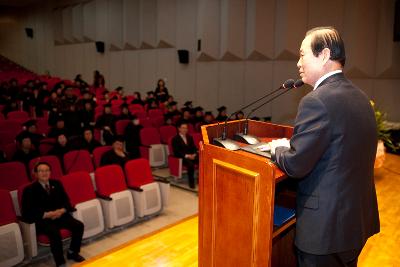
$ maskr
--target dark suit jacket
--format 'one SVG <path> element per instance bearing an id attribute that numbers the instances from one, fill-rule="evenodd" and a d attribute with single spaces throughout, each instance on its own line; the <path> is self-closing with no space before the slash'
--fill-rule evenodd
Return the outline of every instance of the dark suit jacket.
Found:
<path id="1" fill-rule="evenodd" d="M 182 138 L 178 133 L 172 140 L 173 155 L 179 158 L 184 158 L 186 154 L 192 154 L 197 153 L 197 149 L 194 143 L 192 136 L 188 135 L 186 135 L 187 141 L 187 145 Z"/>
<path id="2" fill-rule="evenodd" d="M 302 178 L 299 182 L 297 196 L 297 216 L 295 244 L 300 250 L 313 254 L 327 254 L 361 248 L 368 238 L 380 230 L 379 219 L 373 172 L 373 168 L 377 144 L 377 133 L 375 117 L 368 98 L 364 93 L 345 78 L 343 74 L 339 73 L 327 78 L 314 90 L 305 96 L 300 102 L 294 128 L 294 134 L 290 141 L 291 148 L 277 147 L 274 159 L 282 170 L 292 177 Z"/>
<path id="3" fill-rule="evenodd" d="M 64 208 L 68 211 L 64 214 L 74 211 L 70 203 L 69 198 L 65 191 L 63 186 L 60 181 L 51 179 L 49 180 L 50 190 L 50 194 L 48 194 L 41 184 L 37 181 L 26 187 L 23 193 L 22 200 L 22 207 L 21 211 L 23 217 L 27 222 L 36 223 L 43 220 L 43 216 L 44 212 L 52 211 L 57 209 Z"/>

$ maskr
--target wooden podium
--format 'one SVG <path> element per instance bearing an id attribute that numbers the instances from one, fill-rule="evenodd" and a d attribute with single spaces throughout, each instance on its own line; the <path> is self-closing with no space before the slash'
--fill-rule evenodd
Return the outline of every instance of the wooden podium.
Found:
<path id="1" fill-rule="evenodd" d="M 294 190 L 290 190 L 290 180 L 286 178 L 285 174 L 267 158 L 240 150 L 232 151 L 212 145 L 213 138 L 221 136 L 223 125 L 211 124 L 213 125 L 202 126 L 202 132 L 204 144 L 200 146 L 199 191 L 199 267 L 213 267 L 236 266 L 240 267 L 261 266 L 296 266 L 296 260 L 293 242 L 295 218 L 278 228 L 273 227 L 273 214 L 274 204 L 294 208 L 295 202 L 295 195 Z M 268 123 L 249 120 L 249 134 L 257 136 L 266 141 L 276 138 L 291 137 L 293 131 L 292 127 L 276 125 Z M 243 129 L 244 120 L 227 122 L 227 137 L 232 138 L 234 134 Z"/>

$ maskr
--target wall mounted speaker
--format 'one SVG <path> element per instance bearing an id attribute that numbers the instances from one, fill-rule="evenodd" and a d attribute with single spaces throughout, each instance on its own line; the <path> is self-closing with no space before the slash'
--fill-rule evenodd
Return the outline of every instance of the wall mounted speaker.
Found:
<path id="1" fill-rule="evenodd" d="M 104 53 L 105 49 L 105 46 L 104 42 L 98 41 L 95 42 L 96 47 L 96 51 L 99 53 Z"/>
<path id="2" fill-rule="evenodd" d="M 189 62 L 189 51 L 187 50 L 177 50 L 178 53 L 179 63 L 184 64 L 188 64 Z"/>
<path id="3" fill-rule="evenodd" d="M 25 32 L 27 37 L 29 38 L 33 38 L 34 32 L 33 34 L 33 29 L 31 28 L 25 28 Z"/>

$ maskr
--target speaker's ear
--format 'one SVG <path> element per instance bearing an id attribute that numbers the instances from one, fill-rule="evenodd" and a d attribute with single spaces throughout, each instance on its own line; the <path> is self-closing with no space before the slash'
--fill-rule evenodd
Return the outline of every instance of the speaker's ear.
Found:
<path id="1" fill-rule="evenodd" d="M 189 62 L 189 51 L 187 50 L 177 50 L 178 54 L 179 63 L 184 64 L 188 64 Z"/>
<path id="2" fill-rule="evenodd" d="M 31 28 L 25 28 L 25 32 L 27 37 L 29 38 L 33 38 L 34 32 L 33 34 L 33 29 Z"/>
<path id="3" fill-rule="evenodd" d="M 96 51 L 99 53 L 104 53 L 105 49 L 105 46 L 104 42 L 98 41 L 95 42 L 96 47 Z"/>

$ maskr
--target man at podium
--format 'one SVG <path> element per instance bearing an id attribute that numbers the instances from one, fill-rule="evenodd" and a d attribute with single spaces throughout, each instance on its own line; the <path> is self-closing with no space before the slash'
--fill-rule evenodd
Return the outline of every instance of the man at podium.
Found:
<path id="1" fill-rule="evenodd" d="M 351 83 L 342 72 L 346 60 L 344 44 L 337 30 L 331 27 L 318 27 L 307 32 L 300 49 L 300 58 L 297 64 L 302 81 L 312 86 L 313 90 L 301 100 L 296 118 L 293 136 L 286 145 L 282 142 L 271 143 L 272 160 L 291 177 L 300 178 L 297 195 L 297 217 L 295 242 L 299 266 L 356 266 L 359 254 L 369 237 L 379 232 L 380 227 L 373 173 L 373 168 L 377 144 L 377 133 L 375 117 L 368 98 L 365 93 Z"/>

